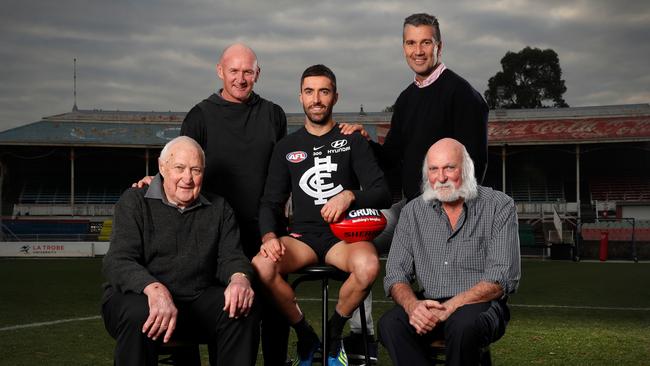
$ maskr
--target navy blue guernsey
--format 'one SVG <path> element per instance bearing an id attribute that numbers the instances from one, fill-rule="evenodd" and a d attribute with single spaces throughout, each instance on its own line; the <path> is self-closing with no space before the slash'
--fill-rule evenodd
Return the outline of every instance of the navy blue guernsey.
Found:
<path id="1" fill-rule="evenodd" d="M 322 136 L 311 135 L 304 127 L 280 140 L 275 147 L 271 158 L 268 175 L 260 207 L 260 230 L 262 234 L 273 232 L 280 236 L 287 233 L 287 223 L 284 217 L 284 207 L 291 194 L 293 213 L 292 231 L 303 232 L 323 232 L 329 230 L 329 226 L 323 219 L 319 211 L 328 199 L 345 190 L 354 192 L 355 200 L 350 208 L 385 208 L 391 205 L 390 193 L 383 174 L 367 141 L 358 133 L 342 135 L 337 124 L 329 132 Z"/>

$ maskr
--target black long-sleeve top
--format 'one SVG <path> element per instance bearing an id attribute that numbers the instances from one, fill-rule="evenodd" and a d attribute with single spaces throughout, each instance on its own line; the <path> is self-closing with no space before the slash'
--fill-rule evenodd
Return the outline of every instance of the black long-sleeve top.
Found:
<path id="1" fill-rule="evenodd" d="M 285 114 L 281 107 L 262 98 L 253 92 L 245 103 L 233 103 L 225 100 L 216 93 L 195 106 L 188 113 L 181 127 L 181 135 L 192 137 L 202 146 L 206 155 L 206 164 L 203 190 L 224 197 L 233 209 L 240 227 L 242 244 L 246 255 L 250 258 L 256 254 L 259 248 L 260 238 L 258 218 L 259 202 L 263 192 L 270 157 L 276 142 L 287 134 L 287 123 Z"/>
<path id="2" fill-rule="evenodd" d="M 269 171 L 260 208 L 260 231 L 264 234 L 271 232 L 281 235 L 285 234 L 287 224 L 284 218 L 284 207 L 291 193 L 293 208 L 293 218 L 292 231 L 314 231 L 321 232 L 329 230 L 328 224 L 323 219 L 319 211 L 328 199 L 344 190 L 351 190 L 356 197 L 351 208 L 385 208 L 391 205 L 390 194 L 382 172 L 367 141 L 358 132 L 348 136 L 341 134 L 338 126 L 334 126 L 329 132 L 322 136 L 311 135 L 304 127 L 282 139 L 275 148 L 270 162 Z"/>
<path id="3" fill-rule="evenodd" d="M 482 180 L 487 166 L 487 127 L 489 108 L 480 94 L 465 80 L 447 68 L 434 83 L 421 89 L 413 82 L 400 94 L 394 106 L 390 129 L 383 145 L 372 144 L 384 171 L 401 171 L 402 192 L 409 201 L 421 194 L 422 166 L 426 153 L 431 145 L 443 138 L 449 137 L 457 140 L 465 146 L 475 165 L 475 175 L 479 184 Z"/>

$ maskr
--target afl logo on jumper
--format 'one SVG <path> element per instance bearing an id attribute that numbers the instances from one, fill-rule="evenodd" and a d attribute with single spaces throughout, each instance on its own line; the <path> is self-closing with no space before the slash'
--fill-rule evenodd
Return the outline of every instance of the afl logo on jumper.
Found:
<path id="1" fill-rule="evenodd" d="M 287 160 L 292 163 L 299 163 L 303 161 L 307 158 L 307 153 L 303 151 L 295 151 L 287 154 L 286 157 Z"/>
<path id="2" fill-rule="evenodd" d="M 340 184 L 335 187 L 333 183 L 326 183 L 325 180 L 330 180 L 332 176 L 331 172 L 337 172 L 337 164 L 331 162 L 331 157 L 329 156 L 324 158 L 314 157 L 314 166 L 307 170 L 300 179 L 299 184 L 300 188 L 308 195 L 317 199 L 313 201 L 315 205 L 324 204 L 328 201 L 326 199 L 333 196 L 344 190 Z"/>
<path id="3" fill-rule="evenodd" d="M 344 139 L 340 139 L 342 140 L 337 140 L 331 143 L 331 147 L 336 149 L 341 148 L 347 145 L 348 141 Z"/>

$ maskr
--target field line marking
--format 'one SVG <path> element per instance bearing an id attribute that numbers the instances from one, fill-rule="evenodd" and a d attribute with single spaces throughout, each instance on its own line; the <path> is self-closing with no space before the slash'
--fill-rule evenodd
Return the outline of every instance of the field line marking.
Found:
<path id="1" fill-rule="evenodd" d="M 567 309 L 590 310 L 620 310 L 643 311 L 650 311 L 650 308 L 638 307 L 617 307 L 595 306 L 583 306 L 561 305 L 555 305 L 551 304 L 547 305 L 538 305 L 516 304 L 508 304 L 509 306 L 516 307 L 544 308 L 558 308 Z M 312 301 L 319 302 L 322 300 L 319 298 L 298 298 L 298 301 Z M 373 303 L 395 303 L 390 300 L 379 300 L 373 299 Z M 330 298 L 328 302 L 337 302 L 338 300 L 334 298 Z"/>
<path id="2" fill-rule="evenodd" d="M 17 325 L 5 327 L 0 328 L 0 331 L 7 331 L 20 329 L 38 327 L 58 324 L 79 321 L 94 320 L 102 318 L 99 316 L 91 316 L 89 317 L 83 317 L 67 319 L 55 320 L 56 321 L 40 322 L 27 324 Z"/>
<path id="3" fill-rule="evenodd" d="M 547 305 L 541 305 L 519 304 L 509 304 L 510 306 L 517 307 L 540 308 L 553 308 L 570 309 L 593 310 L 619 310 L 642 311 L 650 311 L 650 308 L 626 307 L 618 307 L 596 306 L 583 306 L 561 305 L 555 305 L 551 304 Z"/>
<path id="4" fill-rule="evenodd" d="M 553 304 L 547 305 L 512 304 L 508 304 L 513 307 L 538 308 L 555 308 L 566 309 L 589 310 L 609 310 L 632 311 L 650 311 L 650 308 L 624 307 L 589 306 L 554 305 Z M 0 328 L 0 331 L 6 331 L 54 325 L 64 323 L 81 321 L 101 319 L 101 316 L 92 316 L 88 317 L 83 317 L 57 320 L 53 321 L 32 323 L 5 327 Z M 321 298 L 299 298 L 298 301 L 320 302 Z M 374 303 L 394 303 L 390 300 L 373 300 Z M 336 302 L 338 299 L 329 299 L 329 302 Z"/>

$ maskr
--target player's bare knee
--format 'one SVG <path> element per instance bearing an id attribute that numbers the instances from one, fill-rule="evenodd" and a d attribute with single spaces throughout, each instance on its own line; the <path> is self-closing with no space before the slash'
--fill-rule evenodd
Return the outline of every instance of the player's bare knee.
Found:
<path id="1" fill-rule="evenodd" d="M 259 254 L 252 259 L 252 263 L 253 267 L 257 274 L 261 282 L 266 283 L 271 282 L 277 272 L 276 268 L 276 264 L 268 257 L 264 257 Z"/>
<path id="2" fill-rule="evenodd" d="M 358 282 L 364 287 L 370 287 L 375 280 L 378 275 L 380 270 L 380 266 L 379 261 L 376 255 L 367 254 L 369 255 L 363 255 L 355 256 L 353 263 L 353 272 Z"/>

